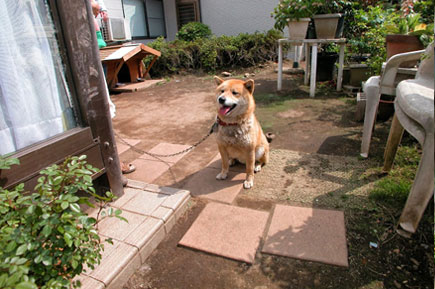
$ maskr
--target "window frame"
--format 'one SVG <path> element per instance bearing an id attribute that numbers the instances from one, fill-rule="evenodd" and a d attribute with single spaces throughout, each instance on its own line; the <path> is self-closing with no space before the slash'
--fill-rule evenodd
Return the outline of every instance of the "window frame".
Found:
<path id="1" fill-rule="evenodd" d="M 163 17 L 163 25 L 164 35 L 151 36 L 150 33 L 150 27 L 148 19 L 148 12 L 146 2 L 146 0 L 141 0 L 144 10 L 144 15 L 146 26 L 146 31 L 147 35 L 143 36 L 133 36 L 132 34 L 132 40 L 142 40 L 155 39 L 162 36 L 165 38 L 167 38 L 166 20 L 165 13 L 164 3 L 163 0 L 154 0 L 161 2 Z M 125 19 L 125 15 L 124 0 L 121 0 L 124 19 Z"/>

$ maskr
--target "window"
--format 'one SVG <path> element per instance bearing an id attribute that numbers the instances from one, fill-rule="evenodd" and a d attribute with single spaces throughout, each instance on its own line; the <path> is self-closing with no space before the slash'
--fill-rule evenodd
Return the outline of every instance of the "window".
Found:
<path id="1" fill-rule="evenodd" d="M 198 4 L 195 0 L 194 2 L 188 1 L 177 1 L 177 9 L 178 25 L 178 29 L 180 29 L 183 25 L 188 23 L 191 22 L 199 22 Z"/>
<path id="2" fill-rule="evenodd" d="M 129 21 L 132 39 L 145 39 L 156 38 L 160 36 L 166 36 L 163 2 L 162 0 L 123 0 L 123 6 L 125 19 Z"/>
<path id="3" fill-rule="evenodd" d="M 56 31 L 49 12 L 49 8 L 46 0 L 37 0 L 35 1 L 0 1 L 0 27 L 2 27 L 2 35 L 0 42 L 0 155 L 12 153 L 62 133 L 77 126 L 77 118 L 73 106 L 72 98 L 67 85 L 64 68 L 60 55 L 56 35 Z"/>

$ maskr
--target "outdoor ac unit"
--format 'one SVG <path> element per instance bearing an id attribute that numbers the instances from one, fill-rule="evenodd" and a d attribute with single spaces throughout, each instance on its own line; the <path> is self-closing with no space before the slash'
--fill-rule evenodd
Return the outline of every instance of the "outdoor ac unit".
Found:
<path id="1" fill-rule="evenodd" d="M 103 21 L 100 17 L 99 20 L 99 26 L 105 41 L 122 41 L 131 40 L 131 35 L 129 26 L 127 21 L 123 18 L 109 18 L 108 21 Z"/>

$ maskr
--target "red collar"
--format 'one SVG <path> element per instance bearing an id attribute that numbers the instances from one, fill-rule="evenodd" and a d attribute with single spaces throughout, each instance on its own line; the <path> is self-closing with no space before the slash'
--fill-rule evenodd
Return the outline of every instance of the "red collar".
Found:
<path id="1" fill-rule="evenodd" d="M 217 116 L 217 120 L 216 120 L 219 125 L 224 126 L 234 126 L 239 124 L 237 123 L 227 123 L 223 121 L 218 117 Z"/>

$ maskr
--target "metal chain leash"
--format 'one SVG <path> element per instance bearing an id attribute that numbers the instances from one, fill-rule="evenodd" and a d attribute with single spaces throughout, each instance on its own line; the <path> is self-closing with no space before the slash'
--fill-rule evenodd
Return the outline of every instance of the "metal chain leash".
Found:
<path id="1" fill-rule="evenodd" d="M 146 154 L 150 156 L 158 159 L 161 160 L 160 158 L 165 157 L 170 157 L 182 154 L 190 151 L 195 148 L 207 139 L 212 133 L 216 131 L 217 126 L 217 122 L 215 122 L 212 126 L 208 134 L 206 135 L 200 140 L 194 144 L 187 148 L 181 151 L 175 153 L 163 155 L 164 154 L 157 154 L 145 151 L 137 148 L 131 145 L 115 132 L 114 133 L 115 136 L 124 144 L 134 151 L 140 154 Z"/>

